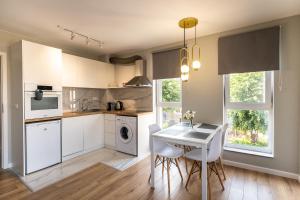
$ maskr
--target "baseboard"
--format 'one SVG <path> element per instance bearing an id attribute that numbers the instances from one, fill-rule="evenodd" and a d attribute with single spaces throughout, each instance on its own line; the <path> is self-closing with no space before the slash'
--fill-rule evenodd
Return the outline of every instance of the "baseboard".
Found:
<path id="1" fill-rule="evenodd" d="M 282 171 L 274 169 L 266 168 L 253 165 L 242 163 L 226 160 L 225 160 L 222 162 L 226 165 L 232 166 L 234 167 L 241 168 L 245 169 L 259 172 L 269 174 L 283 177 L 298 180 L 300 183 L 300 175 L 298 174 Z"/>

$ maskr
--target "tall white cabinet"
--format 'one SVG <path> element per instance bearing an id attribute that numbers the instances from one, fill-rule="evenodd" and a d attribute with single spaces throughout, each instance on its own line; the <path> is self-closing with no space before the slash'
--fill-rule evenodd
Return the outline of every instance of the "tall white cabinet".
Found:
<path id="1" fill-rule="evenodd" d="M 10 94 L 11 98 L 10 106 L 11 104 L 11 118 L 12 122 L 11 131 L 11 144 L 12 148 L 11 153 L 11 161 L 13 166 L 13 170 L 20 175 L 25 176 L 25 166 L 26 161 L 25 152 L 26 144 L 25 140 L 24 99 L 24 83 L 34 83 L 39 84 L 61 86 L 62 82 L 62 50 L 55 48 L 22 40 L 10 46 L 9 58 L 10 64 L 10 74 L 9 72 L 11 88 Z"/>

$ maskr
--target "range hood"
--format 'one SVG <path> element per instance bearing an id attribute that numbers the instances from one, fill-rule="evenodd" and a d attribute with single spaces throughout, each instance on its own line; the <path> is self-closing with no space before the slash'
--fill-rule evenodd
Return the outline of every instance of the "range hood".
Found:
<path id="1" fill-rule="evenodd" d="M 142 57 L 138 55 L 133 55 L 135 56 L 127 57 L 128 58 L 112 57 L 110 58 L 110 62 L 113 64 L 121 64 L 119 65 L 126 64 L 130 64 L 135 63 L 135 76 L 124 85 L 126 87 L 152 87 L 152 85 L 151 81 L 147 78 L 146 73 L 146 64 L 144 60 L 142 60 Z"/>
<path id="2" fill-rule="evenodd" d="M 136 60 L 135 63 L 135 77 L 134 77 L 126 83 L 125 82 L 125 87 L 152 87 L 152 83 L 150 81 L 147 77 L 145 71 L 146 67 L 145 65 L 145 61 L 143 60 Z"/>

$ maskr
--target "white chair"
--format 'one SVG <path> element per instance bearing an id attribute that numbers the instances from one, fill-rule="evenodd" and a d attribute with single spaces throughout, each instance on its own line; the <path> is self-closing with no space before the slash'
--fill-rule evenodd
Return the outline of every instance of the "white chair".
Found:
<path id="1" fill-rule="evenodd" d="M 159 165 L 160 164 L 162 164 L 162 174 L 164 171 L 164 163 L 166 160 L 167 164 L 168 184 L 168 191 L 170 195 L 170 170 L 171 164 L 174 164 L 177 168 L 181 177 L 182 181 L 183 179 L 182 174 L 179 166 L 178 159 L 180 157 L 184 155 L 183 149 L 174 146 L 162 141 L 155 138 L 153 138 L 154 147 L 153 152 L 157 155 L 155 161 L 155 167 Z M 149 136 L 152 137 L 152 133 L 153 134 L 161 130 L 161 129 L 157 124 L 153 124 L 149 126 Z M 152 150 L 152 144 L 150 144 L 150 150 Z M 151 175 L 150 173 L 149 181 L 150 181 Z M 160 163 L 157 162 L 160 161 Z"/>
<path id="2" fill-rule="evenodd" d="M 221 178 L 217 168 L 216 162 L 219 158 L 221 154 L 222 150 L 222 130 L 223 129 L 219 128 L 216 133 L 211 142 L 208 149 L 207 161 L 208 165 L 208 182 L 209 196 L 211 192 L 209 178 L 213 172 L 217 175 L 223 190 L 224 190 L 224 186 Z M 189 182 L 192 174 L 199 171 L 201 177 L 201 169 L 202 153 L 202 149 L 195 149 L 185 154 L 187 155 L 184 156 L 189 159 L 194 161 L 191 169 L 189 175 L 187 182 L 185 187 L 187 188 Z"/>
<path id="3" fill-rule="evenodd" d="M 223 164 L 222 159 L 222 157 L 225 140 L 228 127 L 228 123 L 225 123 L 222 128 L 222 149 L 221 154 L 218 160 L 220 166 L 224 179 L 225 181 L 226 179 L 226 177 Z"/>

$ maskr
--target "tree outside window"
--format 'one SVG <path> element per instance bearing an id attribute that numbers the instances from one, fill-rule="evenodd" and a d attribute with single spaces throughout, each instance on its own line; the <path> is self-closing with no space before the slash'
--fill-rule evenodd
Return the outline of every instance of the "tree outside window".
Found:
<path id="1" fill-rule="evenodd" d="M 158 117 L 160 125 L 164 128 L 165 128 L 171 125 L 180 121 L 181 117 L 181 80 L 179 79 L 163 79 L 157 81 L 157 103 Z"/>
<path id="2" fill-rule="evenodd" d="M 266 98 L 271 96 L 267 95 L 266 86 L 267 84 L 265 72 L 254 72 L 250 73 L 244 73 L 227 75 L 227 81 L 225 81 L 225 89 L 226 93 L 225 104 L 226 120 L 231 124 L 227 136 L 227 146 L 240 148 L 250 150 L 265 151 L 269 151 L 270 143 L 269 137 L 270 129 L 270 120 L 271 108 L 267 106 L 271 100 Z"/>

